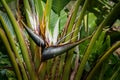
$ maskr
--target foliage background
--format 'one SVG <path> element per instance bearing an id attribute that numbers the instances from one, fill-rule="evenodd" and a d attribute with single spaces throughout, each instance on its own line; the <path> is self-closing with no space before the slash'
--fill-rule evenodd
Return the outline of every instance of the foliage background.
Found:
<path id="1" fill-rule="evenodd" d="M 36 60 L 37 56 L 34 55 L 34 59 L 33 62 L 37 69 L 39 66 L 39 64 L 43 64 L 41 71 L 39 74 L 40 78 L 43 80 L 47 79 L 52 80 L 59 79 L 65 80 L 69 80 L 69 79 L 73 80 L 73 78 L 77 80 L 77 75 L 77 71 L 79 68 L 80 63 L 85 53 L 90 42 L 89 38 L 74 49 L 75 50 L 66 51 L 67 54 L 63 54 L 58 57 L 49 60 L 42 63 L 39 62 L 39 60 Z M 107 24 L 102 30 L 100 34 L 96 40 L 94 41 L 94 45 L 92 49 L 88 59 L 86 63 L 85 62 L 85 67 L 82 74 L 81 80 L 85 80 L 90 73 L 98 62 L 101 59 L 105 52 L 109 51 L 110 48 L 118 41 L 119 41 L 120 32 L 120 23 L 119 16 L 114 22 L 110 21 L 108 26 Z M 87 10 L 84 14 L 81 23 L 81 25 L 79 25 L 78 34 L 74 36 L 78 36 L 78 39 L 82 39 L 89 36 L 90 35 L 94 35 L 94 34 L 98 27 L 102 22 L 102 21 L 106 19 L 107 15 L 111 12 L 113 8 L 119 1 L 120 0 L 100 0 L 94 1 L 96 0 L 91 0 L 88 6 Z M 74 5 L 77 0 L 53 0 L 52 7 L 50 11 L 51 12 L 50 17 L 50 27 L 49 29 L 52 36 L 54 36 L 54 30 L 58 19 L 60 19 L 59 28 L 59 34 L 62 33 L 65 26 L 68 20 L 69 22 L 69 17 L 72 13 L 72 7 L 74 2 Z M 120 69 L 120 61 L 119 63 L 120 57 L 119 59 L 120 54 L 119 50 L 116 50 L 103 62 L 97 70 L 92 79 L 97 80 L 119 80 L 120 76 L 119 77 Z M 14 70 L 9 59 L 6 49 L 1 39 L 0 40 L 0 80 L 17 80 L 17 78 L 14 72 Z M 12 36 L 15 42 L 17 50 L 21 58 L 23 57 L 21 51 L 20 46 L 15 35 L 12 25 L 9 19 L 3 6 L 1 4 L 0 7 L 0 16 L 2 16 L 8 28 L 12 34 Z M 6 0 L 16 19 L 17 17 L 18 19 L 17 10 L 16 6 L 12 6 L 16 4 L 17 0 Z M 79 18 L 84 5 L 84 1 L 88 1 L 86 0 L 80 0 L 82 1 L 74 21 L 72 22 L 77 25 L 77 21 Z M 20 8 L 23 21 L 30 27 L 28 23 L 27 24 L 27 19 L 24 5 L 20 4 L 19 6 Z M 60 42 L 66 42 L 70 40 L 72 41 L 72 40 L 66 32 L 67 37 L 62 41 Z M 25 30 L 23 29 L 24 34 L 28 41 L 28 36 Z M 35 6 L 32 4 L 31 6 L 32 13 L 34 13 L 34 8 L 37 8 L 32 6 Z M 46 2 L 47 4 L 47 0 L 42 0 L 43 6 Z M 39 16 L 40 16 L 44 14 L 44 12 L 39 13 L 39 11 L 38 10 Z M 37 54 L 37 47 L 36 46 L 35 51 Z M 2 29 L 2 24 L 0 24 L 0 25 Z M 68 28 L 68 33 L 70 33 L 69 30 Z M 39 19 L 42 21 L 42 18 Z M 32 0 L 28 0 L 32 2 Z M 120 13 L 116 13 L 116 15 L 118 14 Z"/>

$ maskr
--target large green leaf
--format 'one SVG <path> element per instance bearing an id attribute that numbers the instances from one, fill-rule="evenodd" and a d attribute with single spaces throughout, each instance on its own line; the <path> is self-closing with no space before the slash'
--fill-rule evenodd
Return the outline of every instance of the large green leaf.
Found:
<path id="1" fill-rule="evenodd" d="M 68 4 L 70 0 L 53 0 L 53 6 L 52 6 L 54 11 L 58 14 L 60 14 L 60 11 Z"/>
<path id="2" fill-rule="evenodd" d="M 50 22 L 51 20 L 50 27 L 52 33 L 54 30 L 54 28 L 59 17 L 60 19 L 60 24 L 59 29 L 60 27 L 59 31 L 60 30 L 59 32 L 61 32 L 63 28 L 64 27 L 67 20 L 67 14 L 63 9 L 60 13 L 60 16 L 59 16 L 55 13 L 52 11 L 51 14 Z"/>
<path id="3" fill-rule="evenodd" d="M 53 3 L 52 8 L 55 13 L 60 14 L 60 11 L 72 0 L 53 0 Z M 48 0 L 43 0 L 45 2 Z"/>

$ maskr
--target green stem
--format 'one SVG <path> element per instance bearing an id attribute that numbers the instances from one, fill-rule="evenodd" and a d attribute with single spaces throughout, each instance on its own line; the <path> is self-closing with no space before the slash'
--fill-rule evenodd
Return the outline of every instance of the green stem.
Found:
<path id="1" fill-rule="evenodd" d="M 52 74 L 51 75 L 51 70 L 53 67 L 53 63 L 54 63 L 53 59 L 51 59 L 47 61 L 46 72 L 46 74 L 49 74 L 46 76 L 45 74 L 46 78 L 50 73 L 51 76 Z"/>
<path id="2" fill-rule="evenodd" d="M 69 78 L 70 73 L 69 75 L 70 71 L 72 65 L 71 64 L 73 56 L 73 49 L 69 51 L 72 51 L 68 53 L 67 56 L 66 64 L 64 69 L 63 76 L 63 80 L 68 80 Z M 74 44 L 74 47 L 83 42 L 87 40 L 93 36 L 91 35 L 87 37 L 83 39 L 82 39 L 76 43 L 74 41 L 75 46 Z M 70 46 L 69 45 L 69 47 L 70 47 Z M 73 48 L 73 47 L 72 46 L 72 48 Z"/>
<path id="3" fill-rule="evenodd" d="M 10 42 L 10 44 L 12 48 L 13 52 L 14 50 L 15 55 L 18 59 L 18 61 L 20 65 L 21 70 L 23 75 L 23 79 L 25 80 L 28 80 L 28 78 L 24 67 L 21 59 L 20 60 L 20 56 L 15 45 L 14 41 L 12 37 L 12 35 L 9 30 L 7 26 L 2 17 L 3 16 L 0 16 L 0 20 L 6 33 L 8 38 Z"/>
<path id="4" fill-rule="evenodd" d="M 12 51 L 6 36 L 3 30 L 0 28 L 0 36 L 3 41 L 4 44 L 7 50 L 8 54 L 9 57 L 14 68 L 14 70 L 17 76 L 18 80 L 22 80 L 22 77 L 17 63 L 14 55 Z"/>
<path id="5" fill-rule="evenodd" d="M 31 21 L 30 23 L 30 18 L 28 17 L 32 17 L 28 15 L 31 14 L 32 14 L 32 13 L 28 0 L 23 0 L 25 11 L 26 20 L 28 27 L 32 28 Z M 36 45 L 33 40 L 29 37 L 30 44 L 30 48 L 32 55 L 33 61 L 34 59 L 35 54 L 36 56 L 35 51 Z M 35 63 L 35 67 L 36 67 L 36 63 L 34 62 Z M 30 14 L 28 14 L 28 13 L 29 13 Z"/>
<path id="6" fill-rule="evenodd" d="M 68 34 L 72 31 L 73 27 L 77 14 L 79 7 L 79 6 L 83 0 L 77 0 L 74 7 L 73 8 L 72 12 L 74 13 L 71 14 L 72 16 L 70 20 L 69 25 L 67 30 L 67 34 Z M 72 36 L 68 36 L 66 39 L 67 42 L 71 37 Z"/>
<path id="7" fill-rule="evenodd" d="M 104 19 L 102 23 L 101 23 L 93 36 L 87 49 L 84 55 L 80 65 L 78 69 L 78 71 L 76 75 L 75 80 L 80 80 L 81 77 L 85 66 L 87 60 L 94 46 L 94 44 L 100 33 L 101 33 L 102 29 L 104 26 L 112 24 L 117 18 L 120 14 L 118 14 L 120 7 L 120 1 L 113 9 L 109 14 L 106 19 Z M 110 23 L 109 24 L 109 22 L 110 22 Z"/>
<path id="8" fill-rule="evenodd" d="M 69 80 L 69 78 L 71 67 L 72 66 L 71 63 L 73 56 L 73 49 L 69 51 L 68 50 L 67 56 L 66 54 L 67 58 L 65 64 L 63 75 L 63 80 Z"/>
<path id="9" fill-rule="evenodd" d="M 46 25 L 45 23 L 46 27 L 46 31 L 49 31 L 49 34 L 52 35 L 50 29 L 50 17 L 51 13 L 52 3 L 53 0 L 47 0 L 45 8 L 45 21 Z M 44 73 L 49 73 L 50 70 L 52 66 L 51 67 L 53 60 L 52 59 L 50 60 L 48 60 L 46 66 L 46 70 L 44 70 Z M 44 74 L 44 76 L 45 76 L 45 75 Z"/>
<path id="10" fill-rule="evenodd" d="M 47 62 L 45 61 L 46 62 L 42 62 L 39 68 L 38 73 L 40 77 L 41 80 L 44 80 L 47 67 Z"/>
<path id="11" fill-rule="evenodd" d="M 91 0 L 85 0 L 85 3 L 84 4 L 81 12 L 77 22 L 75 25 L 75 27 L 76 31 L 74 32 L 73 36 L 76 36 L 78 34 L 80 25 L 81 25 L 83 19 L 86 12 L 88 6 Z"/>
<path id="12" fill-rule="evenodd" d="M 92 70 L 89 74 L 86 80 L 93 80 L 93 77 L 95 73 L 96 73 L 98 69 L 101 65 L 110 55 L 111 53 L 112 55 L 113 51 L 115 51 L 120 45 L 120 41 L 117 42 L 104 54 L 100 59 Z"/>
<path id="13" fill-rule="evenodd" d="M 70 73 L 69 75 L 70 71 L 71 66 L 70 68 L 71 65 L 71 61 L 73 57 L 73 50 L 72 48 L 69 52 L 68 50 L 69 55 L 68 53 L 66 61 L 67 64 L 64 69 L 63 79 L 66 80 L 68 80 Z M 85 13 L 90 0 L 85 0 L 85 2 L 83 6 L 82 10 L 80 14 L 80 16 L 75 26 L 76 31 L 74 32 L 73 36 L 76 36 L 77 35 L 79 31 L 79 27 L 81 23 Z M 70 24 L 68 28 L 68 31 L 72 31 L 73 27 L 72 29 L 74 23 L 73 23 L 76 17 L 79 6 L 82 1 L 83 0 L 78 0 L 75 7 L 75 11 L 72 16 L 72 18 Z M 68 40 L 72 37 L 70 36 L 65 39 Z M 78 38 L 76 38 L 71 41 L 74 41 Z M 76 7 L 77 7 L 77 8 L 76 9 Z"/>
<path id="14" fill-rule="evenodd" d="M 29 15 L 28 12 L 31 14 L 32 13 L 31 10 L 28 0 L 23 0 L 24 5 L 25 9 L 25 13 L 28 26 L 31 27 L 32 27 L 29 19 Z"/>
<path id="15" fill-rule="evenodd" d="M 62 74 L 63 76 L 63 70 L 65 57 L 66 54 L 64 54 L 60 56 L 60 60 L 58 68 L 58 80 L 62 80 L 60 79 L 61 77 Z"/>
<path id="16" fill-rule="evenodd" d="M 56 57 L 54 62 L 56 63 L 53 63 L 51 71 L 51 75 L 49 76 L 51 76 L 51 80 L 54 80 L 55 78 L 58 65 L 58 61 L 59 63 L 58 58 L 59 57 Z"/>
<path id="17" fill-rule="evenodd" d="M 33 67 L 33 64 L 31 63 L 29 55 L 26 44 L 23 37 L 21 33 L 21 30 L 17 23 L 17 22 L 14 17 L 14 16 L 11 11 L 5 0 L 1 0 L 2 5 L 3 5 L 6 10 L 9 17 L 13 26 L 15 32 L 20 45 L 21 50 L 22 52 L 23 58 L 25 62 L 27 68 L 31 78 L 31 80 L 38 80 L 38 78 Z"/>
<path id="18" fill-rule="evenodd" d="M 72 15 L 68 26 L 66 35 L 70 33 L 72 31 L 73 27 L 77 14 L 79 7 L 79 6 L 82 1 L 83 0 L 77 0 L 74 7 L 73 6 L 72 14 L 70 15 Z M 67 63 L 67 65 L 65 65 L 64 69 L 58 69 L 60 70 L 64 70 L 63 76 L 63 80 L 68 80 L 70 71 L 71 66 L 70 68 L 71 64 L 71 62 L 73 55 L 72 51 L 70 49 L 70 53 L 65 56 L 68 56 L 65 63 Z M 71 39 L 71 36 L 66 37 L 66 40 L 64 41 L 67 41 Z M 63 54 L 62 59 L 66 59 L 64 58 L 65 54 L 64 56 Z M 62 63 L 63 60 L 61 60 L 60 62 L 62 65 L 63 61 Z M 61 66 L 60 68 L 62 68 Z M 60 73 L 59 74 L 60 76 Z"/>

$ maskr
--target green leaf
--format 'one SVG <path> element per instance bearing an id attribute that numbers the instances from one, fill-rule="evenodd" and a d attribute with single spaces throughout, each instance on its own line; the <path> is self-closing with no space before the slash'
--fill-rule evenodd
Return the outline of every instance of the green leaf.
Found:
<path id="1" fill-rule="evenodd" d="M 1 51 L 0 53 L 0 66 L 1 68 L 5 66 L 11 66 L 10 59 L 9 61 L 8 55 L 4 55 Z"/>
<path id="2" fill-rule="evenodd" d="M 42 20 L 43 12 L 43 8 L 41 0 L 34 0 L 36 11 L 39 15 L 40 20 Z"/>
<path id="3" fill-rule="evenodd" d="M 6 73 L 7 78 L 8 76 L 8 80 L 17 80 L 14 72 L 10 70 L 7 70 Z"/>
<path id="4" fill-rule="evenodd" d="M 52 7 L 54 11 L 58 14 L 60 14 L 60 11 L 68 4 L 70 0 L 53 0 L 53 4 Z"/>
<path id="5" fill-rule="evenodd" d="M 72 0 L 53 0 L 52 8 L 54 12 L 58 14 L 59 15 L 60 15 L 60 11 Z M 45 2 L 48 0 L 43 0 Z"/>
<path id="6" fill-rule="evenodd" d="M 60 19 L 59 27 L 60 29 L 59 28 L 60 32 L 59 30 L 60 33 L 63 29 L 67 20 L 67 14 L 63 9 L 60 13 L 60 16 L 58 16 L 55 12 L 51 11 L 50 22 L 51 20 L 50 25 L 50 29 L 52 33 L 53 36 L 54 34 L 53 33 L 55 25 L 59 17 Z"/>

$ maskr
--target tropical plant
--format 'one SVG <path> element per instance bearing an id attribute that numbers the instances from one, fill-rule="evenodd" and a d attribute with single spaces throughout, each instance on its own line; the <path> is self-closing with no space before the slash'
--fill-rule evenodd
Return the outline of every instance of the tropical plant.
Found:
<path id="1" fill-rule="evenodd" d="M 119 38 L 120 34 L 119 30 L 120 22 L 119 20 L 120 16 L 119 12 L 120 10 L 120 0 L 113 1 L 115 0 L 0 0 L 1 4 L 0 5 L 0 45 L 1 43 L 0 50 L 0 80 L 14 79 L 21 80 L 105 80 L 119 80 L 120 65 L 118 48 L 119 48 L 120 44 Z"/>

